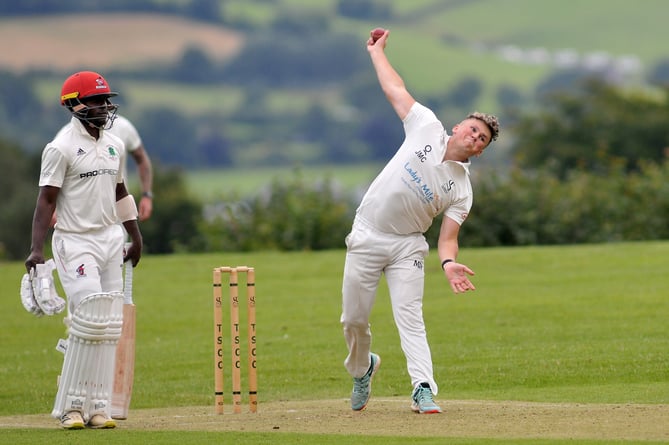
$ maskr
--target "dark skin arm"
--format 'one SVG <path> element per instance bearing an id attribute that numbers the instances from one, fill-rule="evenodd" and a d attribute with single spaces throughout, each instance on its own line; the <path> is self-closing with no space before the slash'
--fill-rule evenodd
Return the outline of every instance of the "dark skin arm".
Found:
<path id="1" fill-rule="evenodd" d="M 50 186 L 44 186 L 40 188 L 33 217 L 32 227 L 31 250 L 29 256 L 25 262 L 25 267 L 28 272 L 37 264 L 41 264 L 45 262 L 43 251 L 44 245 L 52 217 L 55 211 L 57 198 L 61 188 Z"/>
<path id="2" fill-rule="evenodd" d="M 131 246 L 125 251 L 123 261 L 125 262 L 129 260 L 134 268 L 140 260 L 142 251 L 143 242 L 137 219 L 133 219 L 123 222 L 123 226 L 129 235 L 131 240 Z M 128 195 L 128 192 L 124 182 L 116 184 L 116 202 Z"/>

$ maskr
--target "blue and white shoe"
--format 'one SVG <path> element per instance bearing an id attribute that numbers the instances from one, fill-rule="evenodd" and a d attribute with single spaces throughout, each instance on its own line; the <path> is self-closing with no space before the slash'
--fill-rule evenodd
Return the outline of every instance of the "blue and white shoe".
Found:
<path id="1" fill-rule="evenodd" d="M 424 414 L 441 413 L 442 411 L 440 407 L 434 402 L 432 392 L 428 383 L 423 382 L 415 389 L 412 395 L 412 402 L 411 409 L 417 413 Z"/>
<path id="2" fill-rule="evenodd" d="M 355 411 L 360 411 L 365 408 L 369 400 L 371 393 L 371 388 L 372 378 L 378 370 L 381 362 L 380 358 L 377 354 L 371 353 L 370 356 L 370 366 L 366 374 L 359 378 L 353 378 L 354 385 L 351 397 L 351 408 Z"/>

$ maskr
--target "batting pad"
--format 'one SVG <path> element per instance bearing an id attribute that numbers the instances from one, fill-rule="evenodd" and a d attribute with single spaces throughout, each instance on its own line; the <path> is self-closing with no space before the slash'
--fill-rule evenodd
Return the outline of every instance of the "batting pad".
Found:
<path id="1" fill-rule="evenodd" d="M 113 374 L 116 346 L 121 334 L 122 320 L 123 296 L 120 292 L 92 294 L 84 298 L 71 314 L 68 332 L 67 347 L 52 416 L 58 418 L 64 413 L 75 410 L 82 414 L 86 423 L 94 414 L 102 414 L 110 418 L 110 401 L 113 382 Z"/>

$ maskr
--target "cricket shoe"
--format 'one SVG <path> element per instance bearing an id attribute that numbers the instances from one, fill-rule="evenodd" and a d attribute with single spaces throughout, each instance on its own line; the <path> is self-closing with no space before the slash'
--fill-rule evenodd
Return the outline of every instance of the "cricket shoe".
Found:
<path id="1" fill-rule="evenodd" d="M 440 407 L 434 402 L 432 392 L 428 383 L 423 382 L 415 389 L 412 395 L 412 402 L 411 409 L 417 413 L 424 414 L 441 413 L 442 411 Z"/>
<path id="2" fill-rule="evenodd" d="M 96 414 L 91 417 L 87 425 L 93 429 L 110 429 L 116 427 L 116 423 L 113 419 L 101 414 Z"/>
<path id="3" fill-rule="evenodd" d="M 60 416 L 60 424 L 61 428 L 69 430 L 83 429 L 85 427 L 82 415 L 77 411 L 70 411 Z"/>
<path id="4" fill-rule="evenodd" d="M 351 397 L 351 406 L 354 411 L 360 411 L 365 408 L 369 400 L 371 393 L 371 385 L 373 377 L 378 370 L 381 362 L 380 358 L 377 354 L 371 353 L 370 356 L 370 366 L 366 374 L 359 378 L 353 378 L 354 385 Z"/>

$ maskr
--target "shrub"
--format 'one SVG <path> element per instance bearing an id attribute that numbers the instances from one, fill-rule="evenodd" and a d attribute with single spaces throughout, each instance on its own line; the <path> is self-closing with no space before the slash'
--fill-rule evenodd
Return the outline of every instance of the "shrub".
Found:
<path id="1" fill-rule="evenodd" d="M 276 180 L 265 190 L 253 197 L 244 199 L 234 196 L 228 196 L 225 200 L 206 207 L 201 230 L 206 240 L 207 251 L 245 251 L 265 249 L 292 250 L 320 250 L 344 247 L 344 237 L 350 229 L 354 208 L 350 197 L 336 188 L 334 183 L 328 178 L 319 183 L 307 184 L 298 172 L 287 182 Z"/>

